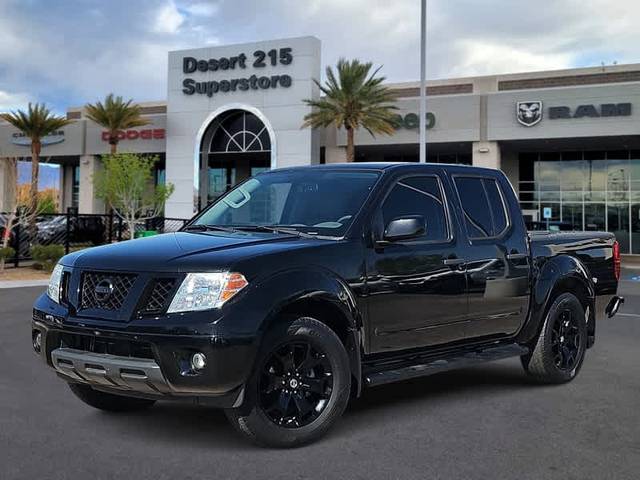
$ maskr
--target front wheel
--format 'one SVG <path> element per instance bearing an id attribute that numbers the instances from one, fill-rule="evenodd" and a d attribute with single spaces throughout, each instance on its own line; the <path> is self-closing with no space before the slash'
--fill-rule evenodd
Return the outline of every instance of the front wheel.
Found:
<path id="1" fill-rule="evenodd" d="M 69 387 L 74 394 L 82 401 L 86 404 L 98 409 L 113 412 L 123 412 L 139 410 L 148 408 L 154 405 L 155 401 L 146 399 L 136 398 L 117 395 L 101 392 L 93 389 L 87 385 L 73 383 L 69 383 Z"/>
<path id="2" fill-rule="evenodd" d="M 314 319 L 306 317 L 292 323 L 284 337 L 270 343 L 263 350 L 257 363 L 257 368 L 247 386 L 245 405 L 240 409 L 226 410 L 227 416 L 236 429 L 253 441 L 266 446 L 277 447 L 293 447 L 309 443 L 324 434 L 343 413 L 349 400 L 351 380 L 348 357 L 344 347 L 335 333 L 324 324 Z"/>
<path id="3" fill-rule="evenodd" d="M 584 308 L 576 296 L 570 293 L 565 293 L 558 296 L 550 307 L 535 347 L 532 354 L 521 357 L 522 363 L 525 370 L 530 376 L 540 383 L 555 384 L 564 383 L 573 379 L 578 373 L 584 360 L 587 342 L 587 325 Z"/>

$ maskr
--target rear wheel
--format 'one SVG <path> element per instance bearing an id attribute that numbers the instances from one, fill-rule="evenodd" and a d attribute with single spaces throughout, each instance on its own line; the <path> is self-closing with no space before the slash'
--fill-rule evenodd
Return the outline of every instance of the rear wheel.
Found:
<path id="1" fill-rule="evenodd" d="M 111 394 L 98 391 L 93 389 L 87 385 L 70 383 L 69 387 L 76 396 L 86 404 L 98 409 L 113 412 L 122 412 L 139 410 L 151 407 L 156 402 L 153 400 L 135 398 Z"/>
<path id="2" fill-rule="evenodd" d="M 311 442 L 325 433 L 342 414 L 348 402 L 351 378 L 347 354 L 339 338 L 329 327 L 314 319 L 306 317 L 297 320 L 290 326 L 285 337 L 271 343 L 263 350 L 252 378 L 247 386 L 247 394 L 243 408 L 226 411 L 229 421 L 244 435 L 260 444 L 276 447 L 292 447 Z"/>
<path id="3" fill-rule="evenodd" d="M 523 366 L 529 375 L 539 382 L 555 384 L 568 382 L 578 374 L 584 360 L 587 343 L 587 326 L 584 309 L 577 297 L 570 293 L 565 293 L 558 296 L 550 307 L 536 345 L 532 354 L 526 355 L 521 358 Z"/>

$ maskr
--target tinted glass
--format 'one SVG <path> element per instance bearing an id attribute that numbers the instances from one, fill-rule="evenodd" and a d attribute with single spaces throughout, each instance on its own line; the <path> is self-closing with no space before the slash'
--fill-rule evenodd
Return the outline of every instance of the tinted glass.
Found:
<path id="1" fill-rule="evenodd" d="M 472 178 L 462 177 L 455 179 L 456 184 L 464 214 L 468 233 L 471 238 L 477 238 L 493 236 L 493 229 L 490 209 L 486 193 L 480 178 Z"/>
<path id="2" fill-rule="evenodd" d="M 236 187 L 215 203 L 197 220 L 196 224 L 227 226 L 285 226 L 309 233 L 330 236 L 341 236 L 345 234 L 349 226 L 367 198 L 379 176 L 376 172 L 324 171 L 313 169 L 301 169 L 279 172 L 275 171 L 259 175 Z"/>
<path id="3" fill-rule="evenodd" d="M 448 239 L 448 231 L 443 201 L 438 181 L 435 177 L 424 176 L 407 178 L 398 182 L 385 200 L 382 210 L 385 227 L 394 218 L 410 215 L 422 215 L 426 222 L 426 234 L 419 240 L 436 241 Z"/>
<path id="4" fill-rule="evenodd" d="M 504 202 L 496 181 L 491 179 L 461 177 L 454 180 L 461 200 L 466 225 L 470 238 L 477 238 L 498 236 L 506 229 L 508 221 Z"/>
<path id="5" fill-rule="evenodd" d="M 494 222 L 493 234 L 498 235 L 504 231 L 507 226 L 506 212 L 504 202 L 499 190 L 499 186 L 495 180 L 487 179 L 483 180 L 487 192 L 493 216 L 493 224 Z"/>

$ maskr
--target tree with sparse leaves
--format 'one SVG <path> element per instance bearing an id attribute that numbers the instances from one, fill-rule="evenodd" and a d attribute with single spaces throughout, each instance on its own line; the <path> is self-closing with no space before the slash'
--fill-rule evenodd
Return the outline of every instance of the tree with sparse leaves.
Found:
<path id="1" fill-rule="evenodd" d="M 132 103 L 131 99 L 125 102 L 121 96 L 116 97 L 111 93 L 105 98 L 104 102 L 98 101 L 94 104 L 87 104 L 85 107 L 87 117 L 99 125 L 107 129 L 111 154 L 116 154 L 119 140 L 118 135 L 120 131 L 147 125 L 151 123 L 141 115 L 141 106 Z"/>
<path id="2" fill-rule="evenodd" d="M 385 77 L 377 76 L 381 67 L 371 72 L 372 66 L 370 62 L 362 63 L 357 59 L 349 61 L 341 58 L 336 65 L 337 77 L 330 65 L 326 70 L 327 79 L 324 85 L 314 79 L 323 96 L 319 100 L 305 99 L 305 103 L 314 109 L 304 117 L 303 127 L 322 128 L 333 126 L 345 129 L 347 134 L 347 162 L 353 162 L 355 157 L 354 134 L 359 128 L 364 128 L 373 136 L 377 134 L 393 134 L 396 126 L 395 116 L 394 112 L 397 108 L 394 104 L 395 97 L 390 89 L 383 85 Z"/>
<path id="3" fill-rule="evenodd" d="M 30 215 L 29 220 L 30 229 L 35 230 L 35 217 L 38 207 L 38 196 L 39 162 L 43 138 L 53 133 L 72 122 L 66 118 L 52 114 L 48 108 L 43 104 L 37 104 L 33 105 L 29 103 L 27 111 L 19 110 L 9 113 L 0 114 L 0 118 L 6 121 L 16 128 L 31 140 L 31 182 L 29 202 L 28 207 Z"/>
<path id="4" fill-rule="evenodd" d="M 130 238 L 134 237 L 136 225 L 161 214 L 167 199 L 172 195 L 174 189 L 173 184 L 155 185 L 154 181 L 153 168 L 159 157 L 125 153 L 103 156 L 103 169 L 96 173 L 94 177 L 94 183 L 97 197 L 103 199 L 108 206 L 127 224 Z"/>

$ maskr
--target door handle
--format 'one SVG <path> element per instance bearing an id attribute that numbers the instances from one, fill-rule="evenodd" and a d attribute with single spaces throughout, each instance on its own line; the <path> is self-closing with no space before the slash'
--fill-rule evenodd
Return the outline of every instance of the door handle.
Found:
<path id="1" fill-rule="evenodd" d="M 525 253 L 510 253 L 512 254 L 507 254 L 506 258 L 509 260 L 521 260 L 527 258 L 528 255 Z"/>
<path id="2" fill-rule="evenodd" d="M 464 264 L 465 264 L 466 260 L 465 259 L 457 258 L 448 258 L 443 260 L 444 265 L 451 266 L 460 266 Z"/>

